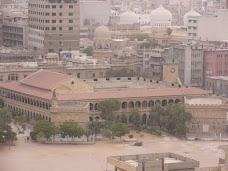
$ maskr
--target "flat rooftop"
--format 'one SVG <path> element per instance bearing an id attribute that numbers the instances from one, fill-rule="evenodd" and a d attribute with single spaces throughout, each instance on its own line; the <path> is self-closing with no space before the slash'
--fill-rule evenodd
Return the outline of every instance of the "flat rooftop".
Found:
<path id="1" fill-rule="evenodd" d="M 82 80 L 85 82 L 95 87 L 95 89 L 99 90 L 103 90 L 107 91 L 112 90 L 124 90 L 145 89 L 160 89 L 173 87 L 177 87 L 180 86 L 176 84 L 172 86 L 173 85 L 164 82 L 155 80 L 147 79 L 140 77 L 113 77 L 111 78 L 107 78 L 91 79 Z"/>
<path id="2" fill-rule="evenodd" d="M 199 162 L 193 159 L 187 157 L 172 153 L 153 153 L 151 154 L 142 154 L 130 155 L 116 156 L 108 157 L 107 159 L 107 163 L 112 165 L 121 170 L 132 171 L 136 171 L 140 170 L 144 168 L 145 171 L 149 171 L 152 167 L 161 170 L 163 166 L 169 170 L 184 170 L 193 169 L 193 170 L 198 167 L 199 167 Z"/>
<path id="3" fill-rule="evenodd" d="M 192 99 L 187 99 L 185 103 L 187 104 L 194 105 L 222 105 L 223 103 L 224 102 L 220 99 L 210 98 L 196 98 Z"/>

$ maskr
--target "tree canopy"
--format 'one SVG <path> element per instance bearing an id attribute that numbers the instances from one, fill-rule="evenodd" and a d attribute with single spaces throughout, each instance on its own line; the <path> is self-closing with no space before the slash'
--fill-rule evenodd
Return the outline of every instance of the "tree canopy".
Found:
<path id="1" fill-rule="evenodd" d="M 115 119 L 115 115 L 114 111 L 116 111 L 120 109 L 120 102 L 118 100 L 114 99 L 108 99 L 103 101 L 102 101 L 98 103 L 97 108 L 100 112 L 101 110 L 101 115 L 100 113 L 101 118 L 105 120 L 114 121 Z"/>
<path id="2" fill-rule="evenodd" d="M 83 136 L 84 132 L 85 132 L 83 128 L 78 125 L 79 124 L 72 120 L 66 120 L 66 121 L 61 124 L 63 125 L 60 125 L 60 131 L 61 135 L 65 137 L 66 136 L 72 137 L 73 140 L 76 137 L 81 138 L 79 137 Z"/>
<path id="3" fill-rule="evenodd" d="M 11 113 L 9 113 L 9 111 L 4 108 L 0 108 L 0 143 L 5 143 L 3 142 L 11 141 L 16 139 L 16 133 L 13 132 L 11 127 L 10 124 L 12 120 Z"/>
<path id="4" fill-rule="evenodd" d="M 135 77 L 139 75 L 133 70 L 128 68 L 121 68 L 123 69 L 115 70 L 111 70 L 107 71 L 105 76 L 109 78 L 112 77 Z"/>
<path id="5" fill-rule="evenodd" d="M 126 124 L 120 123 L 114 123 L 113 125 L 112 123 L 111 129 L 112 135 L 120 138 L 125 135 L 129 133 L 129 130 Z"/>
<path id="6" fill-rule="evenodd" d="M 89 46 L 82 52 L 84 53 L 88 56 L 92 56 L 93 54 L 93 48 L 90 46 Z"/>
<path id="7" fill-rule="evenodd" d="M 57 129 L 54 124 L 48 121 L 44 120 L 37 120 L 34 125 L 33 130 L 30 134 L 30 135 L 32 138 L 32 139 L 36 140 L 37 138 L 38 133 L 39 135 L 43 134 L 45 139 L 47 140 L 52 136 L 56 135 L 57 131 Z"/>
<path id="8" fill-rule="evenodd" d="M 152 124 L 154 123 L 160 127 L 161 128 L 163 128 L 171 132 L 173 132 L 180 135 L 184 135 L 187 133 L 187 129 L 186 122 L 190 120 L 192 117 L 191 113 L 187 112 L 184 107 L 180 104 L 171 104 L 166 107 L 163 107 L 159 105 L 161 104 L 156 104 L 150 111 L 150 118 L 149 122 Z"/>
<path id="9" fill-rule="evenodd" d="M 132 120 L 133 125 L 136 130 L 140 131 L 141 129 L 142 123 L 140 114 L 139 109 L 135 108 L 136 109 L 132 109 L 130 112 L 130 117 Z"/>

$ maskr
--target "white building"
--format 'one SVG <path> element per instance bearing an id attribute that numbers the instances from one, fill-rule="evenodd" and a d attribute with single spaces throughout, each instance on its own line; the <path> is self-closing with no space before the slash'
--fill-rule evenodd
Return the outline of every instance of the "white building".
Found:
<path id="1" fill-rule="evenodd" d="M 162 5 L 160 7 L 152 11 L 150 15 L 150 23 L 151 27 L 167 27 L 171 26 L 172 19 L 172 15 L 170 11 L 166 10 Z"/>
<path id="2" fill-rule="evenodd" d="M 228 10 L 226 9 L 222 10 L 219 10 L 216 15 L 204 16 L 200 17 L 198 21 L 198 26 L 197 33 L 198 39 L 202 40 L 203 41 L 215 41 L 228 40 Z"/>
<path id="3" fill-rule="evenodd" d="M 184 26 L 187 30 L 188 37 L 188 41 L 195 40 L 197 40 L 197 33 L 198 25 L 198 21 L 201 16 L 200 14 L 193 9 L 191 11 L 185 14 L 183 18 L 184 22 Z"/>
<path id="4" fill-rule="evenodd" d="M 129 9 L 127 11 L 121 14 L 120 15 L 120 22 L 117 24 L 124 25 L 122 24 L 130 25 L 135 24 L 139 22 L 138 19 L 138 18 L 137 14 L 133 12 Z"/>

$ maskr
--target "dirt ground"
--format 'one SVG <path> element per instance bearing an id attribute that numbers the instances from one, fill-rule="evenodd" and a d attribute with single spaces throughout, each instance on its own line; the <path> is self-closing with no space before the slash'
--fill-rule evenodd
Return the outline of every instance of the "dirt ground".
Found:
<path id="1" fill-rule="evenodd" d="M 193 141 L 181 140 L 168 136 L 156 137 L 148 134 L 144 134 L 144 137 L 140 138 L 138 134 L 134 136 L 139 140 L 142 140 L 144 145 L 141 147 L 136 147 L 130 144 L 119 143 L 119 139 L 114 142 L 98 142 L 94 145 L 46 145 L 29 142 L 25 144 L 23 136 L 16 142 L 16 146 L 10 148 L 7 146 L 0 146 L 0 171 L 98 171 L 113 170 L 113 168 L 106 164 L 106 157 L 114 155 L 139 154 L 145 153 L 166 152 L 172 152 L 192 158 L 199 161 L 201 166 L 213 166 L 218 165 L 218 161 L 219 157 L 224 157 L 224 153 L 220 150 L 217 149 L 219 145 L 227 144 L 227 142 L 205 141 Z"/>

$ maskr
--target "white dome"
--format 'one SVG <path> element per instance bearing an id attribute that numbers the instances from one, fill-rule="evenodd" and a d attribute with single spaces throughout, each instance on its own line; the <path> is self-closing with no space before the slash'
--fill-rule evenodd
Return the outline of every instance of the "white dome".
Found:
<path id="1" fill-rule="evenodd" d="M 171 12 L 167 10 L 161 5 L 160 7 L 156 9 L 151 12 L 150 17 L 151 26 L 170 26 L 172 21 L 172 16 Z"/>
<path id="2" fill-rule="evenodd" d="M 103 26 L 98 26 L 100 27 L 96 28 L 94 35 L 95 38 L 111 38 L 111 33 L 109 29 L 110 28 L 105 27 L 107 26 L 101 25 Z"/>
<path id="3" fill-rule="evenodd" d="M 121 14 L 120 17 L 120 22 L 118 23 L 123 24 L 133 24 L 138 23 L 138 18 L 137 14 L 129 10 L 127 10 L 127 11 Z"/>
<path id="4" fill-rule="evenodd" d="M 184 22 L 184 25 L 187 26 L 188 21 L 188 17 L 200 17 L 201 15 L 193 9 L 192 10 L 185 14 L 183 18 Z"/>

